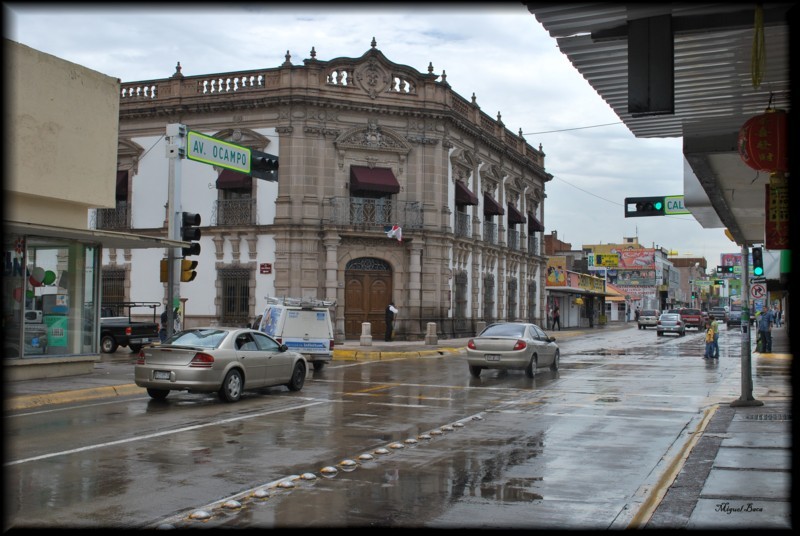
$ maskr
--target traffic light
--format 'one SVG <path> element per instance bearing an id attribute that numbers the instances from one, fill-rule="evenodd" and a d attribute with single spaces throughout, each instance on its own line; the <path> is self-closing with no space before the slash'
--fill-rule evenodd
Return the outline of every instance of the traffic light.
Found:
<path id="1" fill-rule="evenodd" d="M 660 216 L 665 215 L 665 207 L 664 196 L 658 196 L 656 197 L 637 197 L 625 198 L 625 217 L 637 217 Z"/>
<path id="2" fill-rule="evenodd" d="M 717 273 L 734 273 L 734 266 L 717 266 Z"/>
<path id="3" fill-rule="evenodd" d="M 251 158 L 250 175 L 256 178 L 273 182 L 278 182 L 278 177 L 277 171 L 279 166 L 278 157 L 274 155 L 255 150 L 251 150 Z"/>
<path id="4" fill-rule="evenodd" d="M 189 282 L 194 280 L 197 275 L 195 271 L 194 271 L 198 264 L 198 261 L 185 260 L 181 260 L 181 269 L 180 282 Z"/>
<path id="5" fill-rule="evenodd" d="M 201 247 L 198 241 L 201 236 L 201 231 L 198 226 L 201 224 L 201 216 L 195 213 L 183 212 L 182 215 L 181 237 L 183 241 L 192 242 L 191 246 L 182 248 L 182 253 L 183 257 L 200 254 Z"/>
<path id="6" fill-rule="evenodd" d="M 162 259 L 160 262 L 160 282 L 164 283 L 168 282 L 168 263 L 167 259 Z"/>
<path id="7" fill-rule="evenodd" d="M 691 297 L 692 299 L 696 299 L 696 293 L 694 292 L 692 292 Z"/>
<path id="8" fill-rule="evenodd" d="M 714 284 L 720 286 L 718 285 L 723 285 L 725 284 L 724 280 L 723 280 L 719 279 L 721 280 L 716 280 L 715 279 Z"/>
<path id="9" fill-rule="evenodd" d="M 764 275 L 763 258 L 763 251 L 761 247 L 753 247 L 752 252 L 753 272 L 754 276 L 760 277 Z"/>

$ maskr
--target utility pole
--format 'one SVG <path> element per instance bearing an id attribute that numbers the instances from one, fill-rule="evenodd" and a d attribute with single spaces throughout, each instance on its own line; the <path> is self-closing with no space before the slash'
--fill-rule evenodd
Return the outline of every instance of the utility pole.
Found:
<path id="1" fill-rule="evenodd" d="M 749 276 L 748 247 L 745 243 L 742 247 L 741 277 L 742 301 L 741 328 L 742 332 L 741 355 L 741 391 L 740 398 L 731 402 L 730 406 L 762 406 L 764 402 L 754 399 L 753 392 L 751 347 L 750 324 Z"/>
<path id="2" fill-rule="evenodd" d="M 181 163 L 186 153 L 186 125 L 172 123 L 166 126 L 166 155 L 169 160 L 168 189 L 168 235 L 170 239 L 178 241 L 182 240 L 181 233 L 181 217 L 182 213 L 181 196 Z M 167 318 L 167 336 L 171 336 L 174 330 L 175 312 L 175 302 L 180 303 L 180 278 L 175 274 L 180 274 L 182 253 L 181 248 L 169 248 L 167 261 L 168 265 Z"/>

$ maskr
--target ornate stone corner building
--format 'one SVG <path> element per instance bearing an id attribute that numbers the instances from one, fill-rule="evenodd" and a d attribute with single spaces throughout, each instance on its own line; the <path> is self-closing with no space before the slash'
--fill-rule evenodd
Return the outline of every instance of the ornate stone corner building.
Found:
<path id="1" fill-rule="evenodd" d="M 122 228 L 157 234 L 167 232 L 166 158 L 161 148 L 166 124 L 182 123 L 192 130 L 279 156 L 278 182 L 268 182 L 208 165 L 184 161 L 182 209 L 202 214 L 203 222 L 197 281 L 181 284 L 186 325 L 246 323 L 261 312 L 268 296 L 309 297 L 336 301 L 335 326 L 337 340 L 360 338 L 364 322 L 370 322 L 373 337 L 382 338 L 385 308 L 392 299 L 399 309 L 396 326 L 397 339 L 422 340 L 431 321 L 442 338 L 472 336 L 483 323 L 500 320 L 540 321 L 544 318 L 546 261 L 541 240 L 545 183 L 553 178 L 544 170 L 544 153 L 504 127 L 499 112 L 495 120 L 481 111 L 474 98 L 464 100 L 430 64 L 426 73 L 389 61 L 375 45 L 360 57 L 318 61 L 314 48 L 302 65 L 294 65 L 288 52 L 280 67 L 202 76 L 184 76 L 180 68 L 168 79 L 122 83 L 117 208 L 96 211 L 97 228 Z M 104 257 L 104 293 L 124 299 L 165 299 L 167 286 L 157 280 L 157 258 L 133 262 L 131 251 L 111 251 Z M 386 236 L 392 226 L 400 226 L 401 238 Z"/>

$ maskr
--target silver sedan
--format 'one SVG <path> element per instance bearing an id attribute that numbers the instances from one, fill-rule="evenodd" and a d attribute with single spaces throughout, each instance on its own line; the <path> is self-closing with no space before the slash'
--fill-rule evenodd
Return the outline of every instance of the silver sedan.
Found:
<path id="1" fill-rule="evenodd" d="M 135 365 L 134 377 L 136 385 L 146 388 L 149 395 L 155 399 L 163 399 L 173 390 L 185 390 L 191 392 L 216 392 L 224 402 L 234 402 L 239 400 L 243 390 L 283 385 L 292 391 L 299 391 L 304 386 L 308 365 L 303 356 L 263 333 L 247 328 L 201 327 L 178 332 L 160 345 L 141 349 Z"/>
<path id="2" fill-rule="evenodd" d="M 503 322 L 489 325 L 476 337 L 469 340 L 467 346 L 467 357 L 471 376 L 479 377 L 483 369 L 523 369 L 529 378 L 535 377 L 537 367 L 547 366 L 554 371 L 558 370 L 560 352 L 554 338 L 549 336 L 536 324 L 513 322 Z"/>

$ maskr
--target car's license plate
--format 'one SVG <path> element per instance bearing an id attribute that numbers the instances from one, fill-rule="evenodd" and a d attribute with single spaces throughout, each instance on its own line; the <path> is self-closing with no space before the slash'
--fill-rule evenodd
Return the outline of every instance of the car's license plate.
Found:
<path id="1" fill-rule="evenodd" d="M 500 355 L 494 354 L 485 354 L 485 357 L 486 361 L 500 361 L 501 357 Z"/>
<path id="2" fill-rule="evenodd" d="M 154 379 L 159 380 L 169 380 L 170 378 L 170 372 L 168 371 L 154 371 Z"/>

